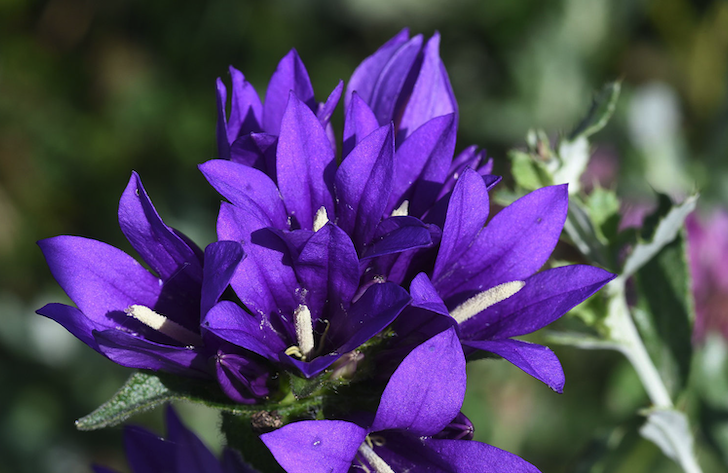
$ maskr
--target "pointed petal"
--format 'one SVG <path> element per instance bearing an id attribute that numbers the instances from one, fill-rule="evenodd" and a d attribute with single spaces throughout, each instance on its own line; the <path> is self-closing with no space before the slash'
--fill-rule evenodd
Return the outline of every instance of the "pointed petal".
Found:
<path id="1" fill-rule="evenodd" d="M 353 242 L 345 232 L 331 223 L 327 223 L 308 240 L 295 263 L 295 271 L 298 276 L 302 286 L 306 291 L 306 303 L 315 319 L 323 316 L 325 303 L 329 301 L 329 311 L 344 310 L 348 309 L 359 282 L 359 262 Z"/>
<path id="2" fill-rule="evenodd" d="M 343 144 L 343 148 L 342 156 L 345 158 L 358 143 L 380 127 L 374 114 L 358 93 L 354 92 L 349 103 L 344 124 Z"/>
<path id="3" fill-rule="evenodd" d="M 243 74 L 238 70 L 230 65 L 229 70 L 232 80 L 232 88 L 231 109 L 227 126 L 227 133 L 228 141 L 232 143 L 242 134 L 261 131 L 262 107 L 260 98 L 252 85 L 246 81 Z"/>
<path id="4" fill-rule="evenodd" d="M 394 186 L 387 209 L 388 214 L 404 200 L 409 200 L 409 207 L 410 215 L 417 217 L 421 216 L 434 203 L 441 185 L 445 180 L 453 156 L 457 126 L 454 113 L 432 119 L 413 132 L 402 144 L 397 150 L 395 157 Z"/>
<path id="5" fill-rule="evenodd" d="M 378 225 L 384 214 L 392 187 L 394 148 L 394 131 L 391 124 L 382 127 L 365 138 L 358 144 L 342 163 L 336 173 L 334 183 L 337 203 L 336 207 L 337 223 L 343 230 L 351 235 L 357 247 L 361 248 L 370 242 Z"/>
<path id="6" fill-rule="evenodd" d="M 230 160 L 234 162 L 258 169 L 270 177 L 271 180 L 275 181 L 275 158 L 277 147 L 278 136 L 265 133 L 250 133 L 239 136 L 230 146 Z"/>
<path id="7" fill-rule="evenodd" d="M 135 473 L 156 473 L 164 471 L 170 471 L 174 466 L 176 445 L 143 428 L 136 426 L 124 426 L 124 445 L 127 459 L 130 469 Z"/>
<path id="8" fill-rule="evenodd" d="M 455 184 L 466 168 L 470 168 L 477 171 L 482 175 L 479 165 L 482 160 L 485 156 L 485 150 L 478 151 L 477 146 L 473 145 L 462 151 L 452 162 L 450 168 L 447 173 L 447 178 L 439 192 L 438 200 L 447 194 L 453 189 Z M 492 159 L 491 162 L 491 171 L 492 169 Z"/>
<path id="9" fill-rule="evenodd" d="M 395 321 L 395 330 L 398 336 L 410 340 L 426 340 L 446 330 L 452 326 L 457 328 L 457 324 L 450 315 L 444 303 L 437 293 L 434 287 L 425 273 L 419 273 L 412 281 L 410 287 L 410 293 L 413 299 L 411 303 Z"/>
<path id="10" fill-rule="evenodd" d="M 367 432 L 362 428 L 350 422 L 330 420 L 316 420 L 291 423 L 275 431 L 261 435 L 261 439 L 269 449 L 280 465 L 289 473 L 347 473 L 355 457 L 359 447 L 364 440 Z"/>
<path id="11" fill-rule="evenodd" d="M 204 277 L 203 281 L 201 301 L 201 315 L 204 316 L 217 302 L 229 284 L 236 270 L 237 266 L 244 256 L 242 247 L 238 242 L 232 241 L 220 241 L 210 244 L 205 250 Z"/>
<path id="12" fill-rule="evenodd" d="M 573 265 L 546 270 L 526 279 L 524 287 L 514 295 L 492 306 L 461 324 L 462 338 L 466 340 L 501 339 L 531 333 L 551 323 L 593 294 L 616 276 L 599 268 L 583 265 Z"/>
<path id="13" fill-rule="evenodd" d="M 403 216 L 398 217 L 390 217 L 385 219 L 380 223 L 375 232 L 371 242 L 364 250 L 361 259 L 368 259 L 390 254 L 398 253 L 412 249 L 428 247 L 433 244 L 430 228 L 419 220 L 413 217 Z"/>
<path id="14" fill-rule="evenodd" d="M 160 370 L 185 376 L 208 377 L 206 360 L 202 357 L 198 351 L 184 347 L 167 345 L 146 340 L 120 330 L 105 330 L 94 334 L 100 350 L 103 354 L 116 363 L 127 367 L 157 371 Z"/>
<path id="15" fill-rule="evenodd" d="M 424 441 L 426 445 L 440 456 L 443 462 L 450 466 L 448 471 L 457 472 L 498 472 L 521 473 L 540 473 L 538 469 L 528 462 L 511 453 L 480 442 L 463 440 L 445 440 L 432 439 Z"/>
<path id="16" fill-rule="evenodd" d="M 304 229 L 312 229 L 314 216 L 320 207 L 324 206 L 330 215 L 334 215 L 334 206 L 332 194 L 333 180 L 336 165 L 330 141 L 323 127 L 310 109 L 292 93 L 281 124 L 276 160 L 278 185 L 288 210 Z"/>
<path id="17" fill-rule="evenodd" d="M 323 126 L 326 127 L 329 123 L 332 115 L 341 97 L 343 90 L 344 83 L 341 79 L 335 88 L 328 97 L 325 103 L 321 104 L 317 113 L 317 117 Z"/>
<path id="18" fill-rule="evenodd" d="M 216 135 L 218 150 L 218 154 L 221 159 L 230 159 L 230 141 L 228 140 L 227 129 L 227 116 L 226 112 L 227 98 L 227 90 L 222 80 L 219 77 L 216 81 L 216 96 L 217 114 Z"/>
<path id="19" fill-rule="evenodd" d="M 289 98 L 289 93 L 292 92 L 312 111 L 316 106 L 313 89 L 307 71 L 296 50 L 293 49 L 280 61 L 275 72 L 272 76 L 266 93 L 263 111 L 263 127 L 265 132 L 276 135 L 280 134 L 282 120 Z"/>
<path id="20" fill-rule="evenodd" d="M 102 319 L 98 321 L 91 320 L 77 308 L 57 303 L 50 303 L 35 312 L 57 322 L 73 335 L 94 350 L 100 351 L 93 335 L 93 330 L 102 330 L 114 328 L 116 324 L 109 319 Z"/>
<path id="21" fill-rule="evenodd" d="M 270 223 L 255 212 L 250 212 L 242 208 L 223 203 L 218 218 L 217 226 L 218 238 L 222 240 L 231 240 L 240 242 L 246 255 L 245 259 L 241 261 L 231 282 L 233 288 L 243 304 L 258 317 L 275 313 L 293 311 L 299 303 L 294 296 L 299 286 L 292 268 L 288 249 L 278 236 L 266 228 Z"/>
<path id="22" fill-rule="evenodd" d="M 224 160 L 212 160 L 198 166 L 200 170 L 211 185 L 224 197 L 243 211 L 253 216 L 254 220 L 262 227 L 271 226 L 278 228 L 287 228 L 287 217 L 283 202 L 276 186 L 267 175 L 260 171 L 245 165 Z"/>
<path id="23" fill-rule="evenodd" d="M 130 256 L 118 249 L 99 241 L 73 236 L 58 236 L 38 242 L 51 271 L 52 275 L 78 308 L 91 319 L 103 325 L 108 312 L 123 311 L 134 303 L 150 307 L 154 306 L 161 291 L 162 281 L 151 274 Z"/>
<path id="24" fill-rule="evenodd" d="M 258 354 L 272 360 L 277 360 L 278 354 L 286 349 L 287 345 L 269 323 L 263 323 L 257 318 L 249 314 L 234 303 L 229 301 L 221 301 L 212 308 L 206 315 L 202 324 L 203 330 L 209 331 L 227 342 Z"/>
<path id="25" fill-rule="evenodd" d="M 449 296 L 470 290 L 479 292 L 506 282 L 526 279 L 543 266 L 557 243 L 566 217 L 568 202 L 568 198 L 566 185 L 541 188 L 519 199 L 494 216 L 470 247 L 462 253 L 460 259 L 451 265 L 451 270 L 432 281 L 446 302 Z"/>
<path id="26" fill-rule="evenodd" d="M 176 446 L 175 451 L 175 461 L 179 471 L 183 471 L 191 473 L 223 473 L 222 468 L 216 457 L 212 453 L 195 434 L 184 426 L 170 405 L 166 410 L 166 420 L 169 442 Z"/>
<path id="27" fill-rule="evenodd" d="M 450 198 L 441 242 L 433 272 L 433 279 L 438 280 L 456 264 L 465 250 L 471 245 L 485 225 L 488 217 L 489 207 L 489 200 L 485 184 L 481 176 L 470 168 L 466 168 L 463 174 L 457 182 Z"/>
<path id="28" fill-rule="evenodd" d="M 374 53 L 363 61 L 356 69 L 349 80 L 345 97 L 345 105 L 348 109 L 352 94 L 356 91 L 365 102 L 370 102 L 374 88 L 383 69 L 392 57 L 401 46 L 409 40 L 409 30 L 404 28 Z"/>
<path id="29" fill-rule="evenodd" d="M 410 293 L 413 299 L 411 305 L 414 307 L 425 309 L 444 316 L 450 316 L 447 308 L 428 277 L 425 273 L 419 273 L 412 281 L 410 287 Z"/>
<path id="30" fill-rule="evenodd" d="M 446 115 L 453 113 L 457 114 L 457 105 L 447 73 L 441 60 L 439 54 L 440 35 L 436 32 L 428 41 L 423 49 L 423 59 L 414 88 L 405 108 L 399 127 L 405 138 L 410 135 L 423 124 L 435 117 Z"/>
<path id="31" fill-rule="evenodd" d="M 383 393 L 371 431 L 395 429 L 402 430 L 421 436 L 430 436 L 439 432 L 453 420 L 460 411 L 465 393 L 466 384 L 465 359 L 455 330 L 450 328 L 414 349 L 402 362 L 390 379 Z"/>

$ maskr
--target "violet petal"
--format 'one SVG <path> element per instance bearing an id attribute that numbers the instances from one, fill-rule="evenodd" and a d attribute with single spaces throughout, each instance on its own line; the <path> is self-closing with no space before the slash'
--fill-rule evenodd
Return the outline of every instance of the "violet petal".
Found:
<path id="1" fill-rule="evenodd" d="M 536 467 L 514 454 L 480 442 L 461 440 L 445 440 L 432 439 L 424 441 L 426 445 L 440 456 L 444 462 L 450 466 L 452 472 L 497 472 L 520 473 L 540 473 Z"/>
<path id="2" fill-rule="evenodd" d="M 342 155 L 345 159 L 353 148 L 362 140 L 380 127 L 374 114 L 364 100 L 360 97 L 358 93 L 354 92 L 347 108 L 344 127 Z"/>
<path id="3" fill-rule="evenodd" d="M 203 280 L 201 300 L 201 316 L 203 317 L 217 302 L 230 283 L 239 262 L 243 259 L 244 255 L 242 247 L 238 242 L 232 241 L 218 241 L 207 246 L 205 250 L 204 278 Z"/>
<path id="4" fill-rule="evenodd" d="M 279 63 L 276 70 L 270 79 L 263 107 L 263 128 L 265 132 L 275 135 L 280 134 L 282 120 L 289 98 L 289 93 L 293 92 L 311 111 L 316 107 L 313 88 L 310 81 L 308 73 L 296 50 L 292 49 Z"/>

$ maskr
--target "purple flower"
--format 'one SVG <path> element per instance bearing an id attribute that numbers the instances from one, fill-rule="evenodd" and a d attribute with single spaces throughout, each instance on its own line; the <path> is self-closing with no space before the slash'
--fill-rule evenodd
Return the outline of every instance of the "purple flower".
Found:
<path id="1" fill-rule="evenodd" d="M 167 439 L 161 438 L 155 434 L 143 428 L 135 426 L 128 426 L 124 428 L 124 440 L 128 463 L 132 473 L 156 473 L 160 472 L 175 473 L 256 473 L 254 469 L 245 463 L 237 452 L 226 448 L 223 453 L 222 459 L 218 460 L 214 455 L 195 434 L 184 426 L 170 405 L 166 410 Z M 93 469 L 95 473 L 115 473 L 114 470 L 95 465 Z"/>
<path id="2" fill-rule="evenodd" d="M 486 472 L 490 471 L 539 472 L 534 466 L 514 455 L 483 443 L 473 441 L 435 438 L 455 420 L 461 421 L 464 416 L 458 416 L 466 388 L 465 359 L 455 331 L 451 328 L 415 348 L 404 360 L 391 377 L 383 393 L 373 421 L 363 425 L 342 420 L 318 420 L 295 422 L 260 437 L 286 472 L 353 472 L 361 470 L 382 472 L 405 471 L 461 472 Z"/>
<path id="3" fill-rule="evenodd" d="M 219 241 L 208 246 L 204 253 L 186 237 L 164 224 L 150 201 L 138 175 L 133 173 L 119 203 L 119 219 L 120 227 L 132 246 L 152 270 L 147 270 L 129 255 L 118 249 L 99 241 L 73 236 L 60 236 L 40 241 L 39 245 L 55 278 L 77 307 L 52 302 L 37 312 L 56 321 L 89 346 L 120 365 L 140 369 L 159 370 L 193 377 L 212 378 L 220 374 L 221 384 L 234 383 L 247 389 L 248 398 L 238 393 L 236 400 L 243 402 L 268 394 L 264 383 L 267 375 L 261 364 L 253 359 L 235 363 L 237 348 L 231 350 L 215 338 L 204 336 L 200 331 L 200 319 L 221 297 L 243 256 L 240 244 L 232 241 Z M 210 359 L 215 360 L 216 368 L 211 367 Z"/>

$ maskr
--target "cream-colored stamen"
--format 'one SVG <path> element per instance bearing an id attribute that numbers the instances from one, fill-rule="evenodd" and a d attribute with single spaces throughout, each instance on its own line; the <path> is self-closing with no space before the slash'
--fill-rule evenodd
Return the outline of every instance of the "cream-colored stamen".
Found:
<path id="1" fill-rule="evenodd" d="M 496 304 L 514 295 L 522 289 L 525 285 L 525 281 L 512 281 L 496 286 L 478 294 L 467 300 L 450 312 L 451 316 L 459 323 L 462 323 L 479 313 Z"/>
<path id="2" fill-rule="evenodd" d="M 358 450 L 374 470 L 375 472 L 380 473 L 395 473 L 393 469 L 380 457 L 375 453 L 373 449 L 369 446 L 367 442 L 363 442 L 360 446 Z"/>
<path id="3" fill-rule="evenodd" d="M 404 200 L 400 206 L 392 212 L 391 216 L 393 217 L 400 216 L 408 216 L 408 212 L 409 202 L 408 200 Z"/>
<path id="4" fill-rule="evenodd" d="M 200 336 L 147 307 L 142 305 L 131 305 L 124 311 L 128 316 L 132 317 L 153 329 L 187 346 L 197 346 L 202 344 L 202 340 Z"/>
<path id="5" fill-rule="evenodd" d="M 317 211 L 314 219 L 313 228 L 314 232 L 316 232 L 325 226 L 329 221 L 326 209 L 323 205 Z"/>
<path id="6" fill-rule="evenodd" d="M 313 353 L 314 346 L 313 327 L 311 315 L 309 308 L 305 305 L 299 305 L 294 313 L 296 333 L 299 348 L 304 360 Z"/>

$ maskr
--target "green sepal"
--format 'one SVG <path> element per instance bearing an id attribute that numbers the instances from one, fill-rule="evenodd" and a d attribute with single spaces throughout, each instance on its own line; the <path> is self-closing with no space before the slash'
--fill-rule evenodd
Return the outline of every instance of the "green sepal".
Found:
<path id="1" fill-rule="evenodd" d="M 615 111 L 621 89 L 621 82 L 616 82 L 606 83 L 599 92 L 593 97 L 591 106 L 585 117 L 568 136 L 569 141 L 574 141 L 580 137 L 587 138 L 604 128 Z"/>

